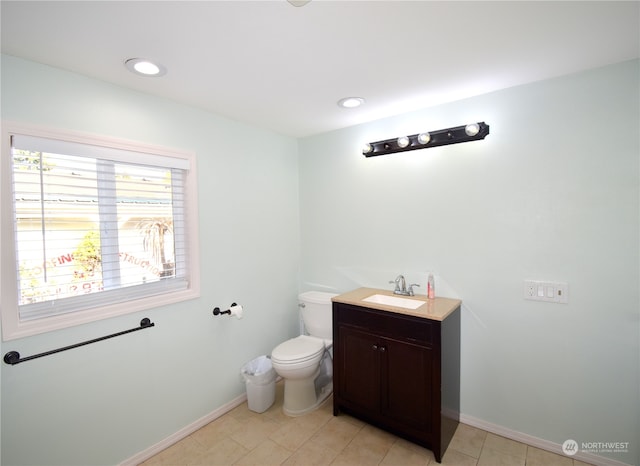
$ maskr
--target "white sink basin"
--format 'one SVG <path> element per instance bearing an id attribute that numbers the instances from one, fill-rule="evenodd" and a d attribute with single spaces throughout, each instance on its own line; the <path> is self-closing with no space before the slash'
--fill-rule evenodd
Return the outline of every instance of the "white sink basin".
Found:
<path id="1" fill-rule="evenodd" d="M 363 301 L 371 303 L 380 304 L 404 308 L 409 309 L 416 309 L 426 303 L 424 301 L 404 298 L 396 296 L 392 296 L 376 294 L 363 299 Z"/>

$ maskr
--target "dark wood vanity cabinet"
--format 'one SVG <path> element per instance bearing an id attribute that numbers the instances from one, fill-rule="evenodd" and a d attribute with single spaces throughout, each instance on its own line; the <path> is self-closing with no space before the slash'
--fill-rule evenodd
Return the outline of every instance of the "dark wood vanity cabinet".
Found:
<path id="1" fill-rule="evenodd" d="M 460 314 L 459 307 L 441 321 L 333 302 L 334 372 L 334 415 L 345 412 L 432 450 L 439 463 L 459 422 Z"/>

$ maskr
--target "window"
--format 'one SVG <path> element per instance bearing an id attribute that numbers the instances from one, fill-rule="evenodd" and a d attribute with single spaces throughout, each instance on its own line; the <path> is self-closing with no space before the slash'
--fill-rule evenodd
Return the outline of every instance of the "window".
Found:
<path id="1" fill-rule="evenodd" d="M 2 208 L 3 233 L 2 238 L 2 322 L 4 339 L 9 339 L 197 297 L 198 269 L 194 259 L 196 225 L 194 157 L 190 154 L 109 140 L 46 132 L 10 130 L 4 139 L 7 153 L 3 153 Z M 8 261 L 3 257 L 10 247 L 14 257 Z"/>

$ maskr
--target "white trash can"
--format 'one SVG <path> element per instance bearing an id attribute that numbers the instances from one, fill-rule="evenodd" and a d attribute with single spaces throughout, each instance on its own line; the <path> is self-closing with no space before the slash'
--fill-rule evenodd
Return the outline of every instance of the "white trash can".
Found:
<path id="1" fill-rule="evenodd" d="M 275 400 L 275 389 L 276 373 L 272 366 L 271 361 L 265 354 L 243 365 L 241 369 L 241 374 L 246 384 L 248 407 L 251 411 L 262 413 L 272 406 Z"/>

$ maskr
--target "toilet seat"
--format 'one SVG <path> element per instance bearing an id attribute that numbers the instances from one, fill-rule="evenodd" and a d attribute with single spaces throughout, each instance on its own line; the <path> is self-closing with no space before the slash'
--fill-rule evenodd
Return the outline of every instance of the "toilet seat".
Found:
<path id="1" fill-rule="evenodd" d="M 271 356 L 272 362 L 279 364 L 296 364 L 320 358 L 325 349 L 325 342 L 321 339 L 305 335 L 302 335 L 286 341 L 278 345 L 272 352 Z"/>

